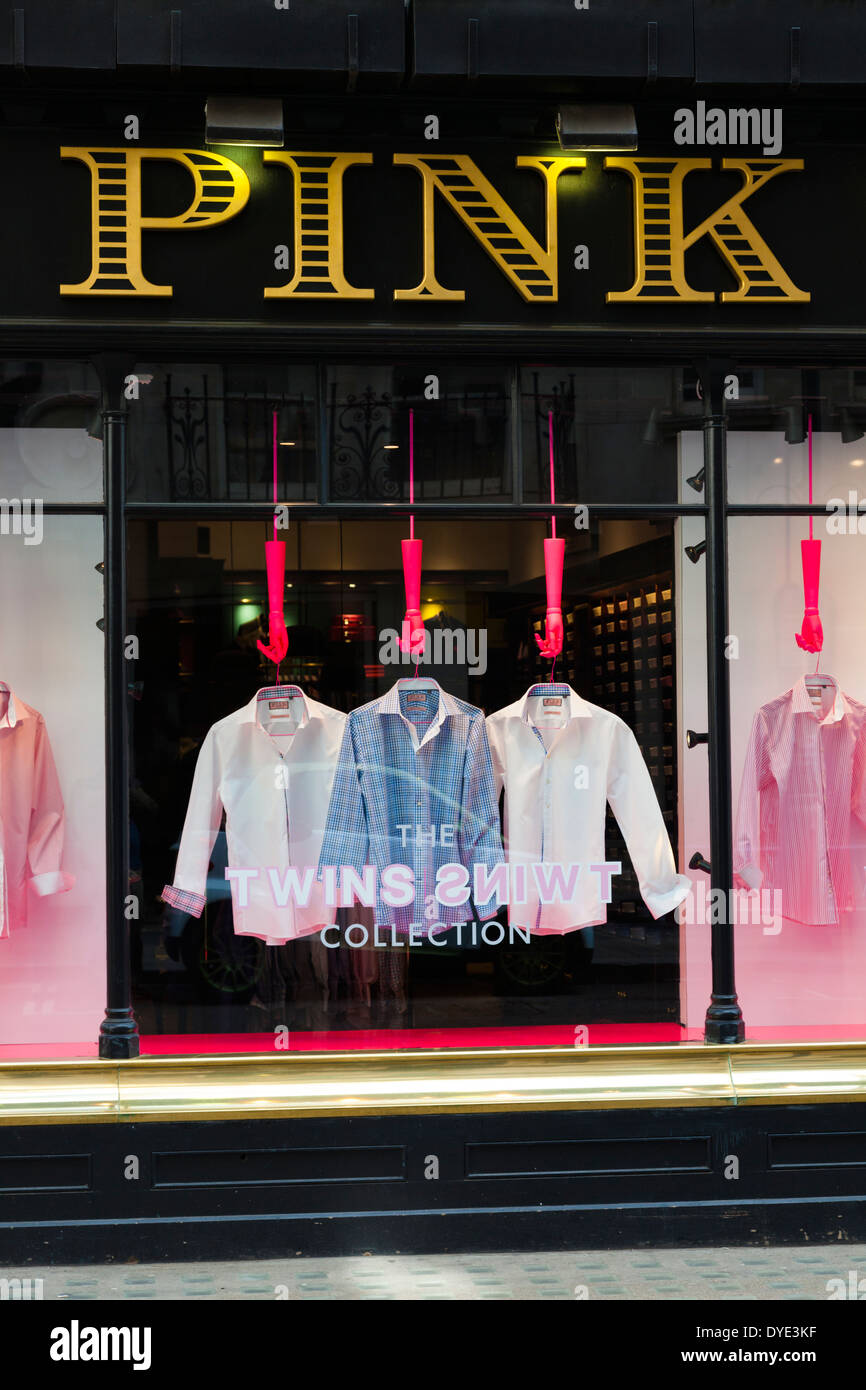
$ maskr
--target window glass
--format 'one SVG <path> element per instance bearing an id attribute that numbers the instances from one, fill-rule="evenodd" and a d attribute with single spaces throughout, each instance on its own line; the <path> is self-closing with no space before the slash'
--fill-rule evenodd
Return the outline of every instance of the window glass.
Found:
<path id="1" fill-rule="evenodd" d="M 26 514 L 46 504 L 100 502 L 103 496 L 101 394 L 98 376 L 91 365 L 81 362 L 6 359 L 0 362 L 0 466 L 3 488 L 3 526 L 20 527 L 22 505 Z"/>
<path id="2" fill-rule="evenodd" d="M 846 368 L 833 369 L 763 367 L 738 369 L 738 398 L 726 402 L 728 429 L 732 438 L 728 453 L 728 493 L 731 504 L 765 506 L 806 505 L 809 501 L 809 429 L 811 421 L 813 498 L 831 511 L 848 506 L 850 488 L 862 492 L 866 485 L 860 483 L 866 459 L 866 371 Z"/>
<path id="3" fill-rule="evenodd" d="M 564 643 L 555 666 L 538 652 L 545 625 L 544 522 L 523 519 L 415 518 L 423 549 L 419 611 L 426 646 L 417 674 L 398 646 L 406 600 L 400 558 L 406 520 L 293 519 L 288 531 L 284 598 L 289 648 L 279 672 L 257 647 L 267 629 L 266 523 L 213 520 L 204 510 L 200 519 L 135 521 L 130 528 L 130 626 L 140 637 L 137 698 L 132 703 L 134 841 L 144 912 L 133 928 L 136 1008 L 147 1050 L 518 1044 L 682 1039 L 679 930 L 672 911 L 689 885 L 677 872 L 677 626 L 672 523 L 602 521 L 567 537 L 563 595 Z M 437 872 L 448 865 L 494 873 L 503 856 L 499 788 L 504 783 L 508 862 L 529 874 L 520 906 L 436 901 Z M 348 906 L 316 904 L 327 885 L 303 870 L 323 865 L 373 898 Z M 385 901 L 382 874 L 396 863 L 409 870 L 411 899 L 399 874 Z M 393 709 L 376 712 L 400 679 L 405 683 Z M 483 717 L 517 706 L 498 726 Z M 242 894 L 236 871 L 255 870 Z M 529 792 L 521 792 L 523 766 L 532 771 Z"/>
<path id="4" fill-rule="evenodd" d="M 484 499 L 506 500 L 512 496 L 511 465 L 511 369 L 480 363 L 451 365 L 434 363 L 412 368 L 366 364 L 329 368 L 327 375 L 327 405 L 331 495 L 335 501 L 390 502 L 409 499 L 409 415 L 414 414 L 415 500 L 424 501 L 452 498 L 469 501 Z"/>
<path id="5" fill-rule="evenodd" d="M 549 418 L 553 417 L 554 471 L 557 500 L 587 503 L 654 503 L 677 500 L 678 438 L 683 431 L 698 428 L 703 409 L 696 372 L 664 366 L 625 368 L 621 364 L 600 367 L 533 365 L 520 369 L 521 424 L 525 498 L 532 500 L 550 500 L 550 453 Z M 700 503 L 699 491 L 689 488 L 681 501 Z"/>
<path id="6" fill-rule="evenodd" d="M 866 573 L 859 481 L 864 463 L 861 373 L 843 369 L 740 368 L 738 398 L 726 401 L 728 487 L 730 503 L 755 509 L 755 515 L 735 515 L 729 520 L 729 656 L 735 885 L 730 900 L 715 906 L 734 927 L 737 988 L 749 1038 L 770 1041 L 859 1038 L 866 1022 L 862 991 L 866 910 L 866 810 L 861 797 L 866 679 L 860 595 Z M 704 522 L 688 518 L 679 523 L 678 586 L 683 631 L 689 635 L 680 652 L 680 821 L 683 859 L 709 855 L 707 760 L 699 746 L 688 749 L 684 731 L 707 729 L 704 559 L 691 564 L 685 552 L 703 539 Z M 681 950 L 686 1024 L 698 1025 L 710 985 L 710 962 L 705 952 L 688 948 L 700 927 L 682 928 Z M 692 910 L 697 923 L 709 921 L 708 878 L 700 868 L 688 871 L 693 881 Z M 809 420 L 812 425 L 812 496 L 816 514 L 761 514 L 761 508 L 805 507 L 809 501 Z M 701 458 L 700 438 L 684 435 L 681 483 Z"/>
<path id="7" fill-rule="evenodd" d="M 37 536 L 4 535 L 0 543 L 0 630 L 3 634 L 0 674 L 0 1057 L 93 1055 L 105 1005 L 104 637 L 96 624 L 103 614 L 103 579 L 97 568 L 103 557 L 103 518 L 51 514 L 41 518 Z"/>
<path id="8" fill-rule="evenodd" d="M 274 435 L 276 431 L 279 497 L 284 502 L 316 499 L 317 419 L 316 373 L 313 367 L 231 366 L 180 364 L 162 368 L 143 363 L 136 368 L 137 393 L 128 403 L 129 468 L 129 498 L 139 501 L 189 502 L 204 501 L 267 501 L 273 497 Z"/>

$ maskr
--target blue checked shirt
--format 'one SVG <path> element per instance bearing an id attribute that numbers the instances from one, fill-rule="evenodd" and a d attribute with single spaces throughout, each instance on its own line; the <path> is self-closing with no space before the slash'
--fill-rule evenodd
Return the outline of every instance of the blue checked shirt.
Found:
<path id="1" fill-rule="evenodd" d="M 437 922 L 448 925 L 473 919 L 472 900 L 456 907 L 435 901 L 436 871 L 444 864 L 461 864 L 469 871 L 470 890 L 474 863 L 492 868 L 504 862 L 497 798 L 483 711 L 446 693 L 432 680 L 411 679 L 398 682 L 386 695 L 353 711 L 348 717 L 336 771 L 319 864 L 320 875 L 325 865 L 348 866 L 360 874 L 365 865 L 375 865 L 378 871 L 391 864 L 405 864 L 414 871 L 415 901 L 407 906 L 389 906 L 377 892 L 376 922 L 405 930 L 415 922 L 424 936 Z M 474 904 L 481 919 L 494 914 L 496 902 Z"/>

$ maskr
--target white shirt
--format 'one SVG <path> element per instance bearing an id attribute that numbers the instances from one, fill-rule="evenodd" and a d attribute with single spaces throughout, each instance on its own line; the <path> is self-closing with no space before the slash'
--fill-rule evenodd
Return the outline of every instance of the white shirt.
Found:
<path id="1" fill-rule="evenodd" d="M 525 865 L 524 903 L 509 903 L 509 923 L 542 934 L 558 934 L 607 921 L 605 880 L 610 875 L 600 867 L 605 863 L 605 814 L 609 802 L 622 831 L 644 900 L 654 919 L 674 909 L 689 893 L 690 880 L 677 872 L 668 836 L 647 768 L 633 733 L 619 717 L 582 699 L 568 684 L 533 685 L 523 698 L 488 717 L 487 726 L 497 786 L 505 792 L 505 842 L 513 893 L 515 865 Z M 540 878 L 555 901 L 544 902 L 533 865 L 549 866 Z M 562 866 L 558 879 L 549 873 L 550 866 Z"/>
<path id="2" fill-rule="evenodd" d="M 299 690 L 288 698 L 285 688 L 269 687 L 258 692 L 246 706 L 212 725 L 199 751 L 173 882 L 161 896 L 173 905 L 198 917 L 206 900 L 209 863 L 225 809 L 227 844 L 235 933 L 259 937 L 273 945 L 313 932 L 333 921 L 334 908 L 325 904 L 323 888 L 316 875 L 333 781 L 346 718 L 343 713 L 304 696 Z"/>

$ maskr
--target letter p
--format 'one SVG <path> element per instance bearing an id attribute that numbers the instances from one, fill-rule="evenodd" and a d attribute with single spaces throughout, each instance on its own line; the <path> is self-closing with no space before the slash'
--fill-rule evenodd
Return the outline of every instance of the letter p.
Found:
<path id="1" fill-rule="evenodd" d="M 61 157 L 79 159 L 91 170 L 92 237 L 92 266 L 87 280 L 58 287 L 61 295 L 172 296 L 173 286 L 152 284 L 145 276 L 142 265 L 142 231 L 149 229 L 178 229 L 209 226 L 228 220 L 244 208 L 250 193 L 249 179 L 242 167 L 225 157 L 210 151 L 151 148 L 61 147 Z M 142 164 L 145 159 L 160 159 L 182 165 L 193 178 L 193 199 L 183 212 L 170 216 L 144 216 L 142 210 Z"/>

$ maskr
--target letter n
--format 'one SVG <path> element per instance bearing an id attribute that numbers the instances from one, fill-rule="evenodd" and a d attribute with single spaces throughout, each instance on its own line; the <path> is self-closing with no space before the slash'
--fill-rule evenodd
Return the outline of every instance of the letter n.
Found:
<path id="1" fill-rule="evenodd" d="M 412 289 L 394 291 L 394 300 L 465 300 L 465 291 L 445 289 L 435 277 L 434 193 L 439 192 L 527 302 L 555 302 L 558 298 L 557 184 L 562 172 L 584 169 L 586 157 L 550 157 L 518 156 L 516 167 L 535 169 L 544 178 L 546 199 L 546 248 L 536 240 L 469 156 L 394 154 L 394 165 L 411 165 L 421 174 L 423 190 L 423 271 L 419 284 Z"/>
<path id="2" fill-rule="evenodd" d="M 59 286 L 60 295 L 172 296 L 173 286 L 150 283 L 142 269 L 142 231 L 149 229 L 184 229 L 206 227 L 228 220 L 242 210 L 249 198 L 249 180 L 244 170 L 228 158 L 210 151 L 153 148 L 61 147 L 60 157 L 79 159 L 91 170 L 91 271 L 86 281 Z M 142 164 L 145 159 L 169 161 L 182 166 L 192 175 L 194 196 L 186 210 L 173 216 L 144 216 L 142 212 Z"/>
<path id="3" fill-rule="evenodd" d="M 368 165 L 372 163 L 372 153 L 291 152 L 270 150 L 264 153 L 264 162 L 285 164 L 292 172 L 294 187 L 294 275 L 284 286 L 264 288 L 264 298 L 357 299 L 374 299 L 375 290 L 353 287 L 345 277 L 343 266 L 343 177 L 346 169 L 353 165 Z"/>
<path id="4" fill-rule="evenodd" d="M 809 302 L 810 294 L 797 288 L 743 209 L 745 200 L 782 172 L 803 170 L 802 159 L 722 159 L 722 170 L 738 170 L 743 180 L 741 188 L 688 233 L 684 233 L 683 184 L 687 173 L 712 167 L 708 158 L 675 159 L 608 156 L 604 167 L 625 170 L 632 180 L 634 192 L 635 281 L 628 291 L 607 292 L 607 302 L 709 302 L 717 298 L 714 291 L 697 291 L 688 284 L 685 269 L 685 253 L 707 235 L 737 280 L 737 289 L 720 292 L 721 302 L 739 301 L 796 303 Z"/>

